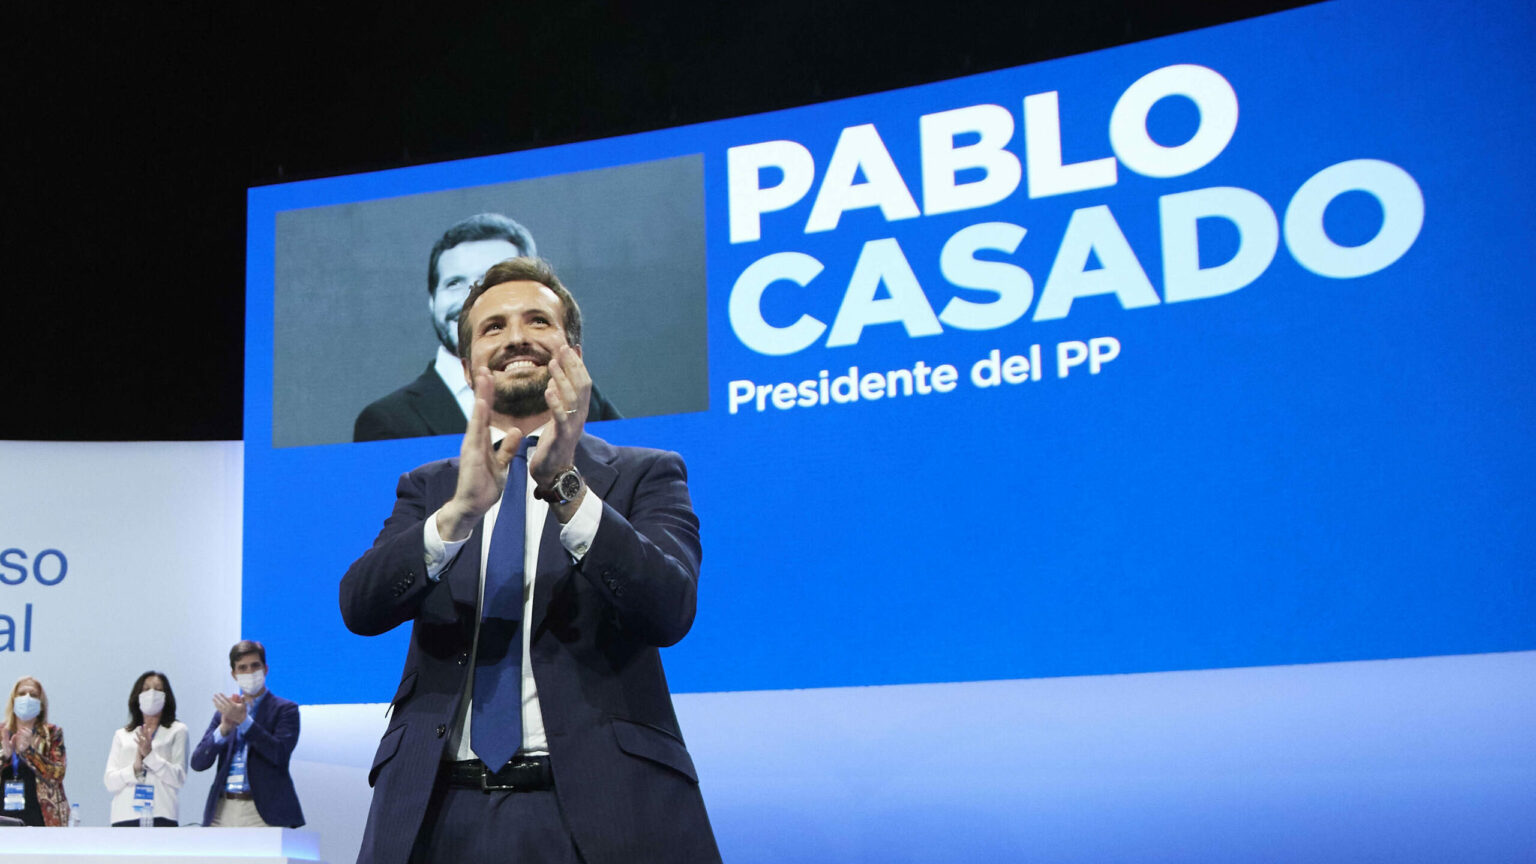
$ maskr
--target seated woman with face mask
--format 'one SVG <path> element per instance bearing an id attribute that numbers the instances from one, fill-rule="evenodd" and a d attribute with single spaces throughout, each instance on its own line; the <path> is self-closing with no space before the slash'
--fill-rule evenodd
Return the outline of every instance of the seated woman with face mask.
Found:
<path id="1" fill-rule="evenodd" d="M 62 730 L 47 721 L 48 701 L 40 682 L 29 676 L 22 676 L 14 685 L 7 704 L 7 715 L 0 737 L 0 777 L 4 784 L 4 807 L 0 814 L 19 819 L 26 825 L 63 827 L 69 823 L 70 808 L 62 783 L 67 764 Z"/>
<path id="2" fill-rule="evenodd" d="M 152 806 L 153 824 L 157 827 L 177 827 L 179 791 L 186 778 L 188 732 L 186 725 L 176 719 L 176 702 L 167 677 L 162 673 L 148 670 L 137 678 L 130 693 L 128 703 L 130 719 L 125 727 L 115 731 L 103 779 L 107 790 L 115 794 L 111 807 L 111 822 L 114 827 L 135 827 L 140 825 L 140 812 L 136 807 L 147 802 Z"/>

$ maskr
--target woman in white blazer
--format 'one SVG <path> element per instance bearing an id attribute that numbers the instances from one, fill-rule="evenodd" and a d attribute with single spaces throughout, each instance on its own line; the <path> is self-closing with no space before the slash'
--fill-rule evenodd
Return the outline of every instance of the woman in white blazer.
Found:
<path id="1" fill-rule="evenodd" d="M 186 779 L 188 727 L 176 719 L 176 703 L 168 678 L 161 672 L 147 671 L 136 680 L 128 700 L 130 719 L 125 727 L 116 730 L 108 758 L 104 778 L 105 787 L 115 795 L 111 807 L 111 822 L 114 827 L 136 827 L 140 825 L 140 813 L 135 806 L 147 800 L 152 802 L 153 825 L 157 827 L 177 827 L 179 792 Z"/>

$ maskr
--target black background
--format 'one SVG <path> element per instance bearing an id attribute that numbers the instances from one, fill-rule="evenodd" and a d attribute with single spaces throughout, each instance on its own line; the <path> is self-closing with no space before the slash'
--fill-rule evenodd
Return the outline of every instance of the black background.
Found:
<path id="1" fill-rule="evenodd" d="M 326 3 L 233 3 L 31 4 L 6 12 L 4 208 L 7 287 L 0 328 L 0 440 L 226 440 L 242 436 L 245 192 L 248 186 L 517 150 L 704 121 L 868 93 L 1069 55 L 1302 5 L 1274 0 L 1135 2 L 1127 0 L 982 4 L 818 0 L 755 4 L 601 2 L 417 4 L 404 8 Z"/>

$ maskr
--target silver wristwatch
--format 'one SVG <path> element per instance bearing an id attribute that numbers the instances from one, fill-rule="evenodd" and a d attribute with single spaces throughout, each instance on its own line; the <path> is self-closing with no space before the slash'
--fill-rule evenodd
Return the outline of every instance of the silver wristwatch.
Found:
<path id="1" fill-rule="evenodd" d="M 555 476 L 548 487 L 540 485 L 535 488 L 534 493 L 535 497 L 542 499 L 553 505 L 562 505 L 570 503 L 580 496 L 584 486 L 584 482 L 578 470 L 573 466 L 565 469 Z"/>

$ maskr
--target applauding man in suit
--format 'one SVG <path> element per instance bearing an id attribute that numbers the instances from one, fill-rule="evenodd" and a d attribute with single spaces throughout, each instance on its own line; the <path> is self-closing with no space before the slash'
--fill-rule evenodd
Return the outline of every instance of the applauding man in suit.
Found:
<path id="1" fill-rule="evenodd" d="M 527 861 L 605 864 L 720 861 L 691 758 L 682 740 L 657 649 L 682 639 L 694 620 L 701 549 L 683 464 L 676 453 L 614 446 L 585 433 L 591 383 L 582 359 L 580 309 L 545 261 L 521 257 L 493 265 L 465 300 L 459 324 L 460 358 L 476 399 L 459 458 L 427 464 L 401 477 L 394 509 L 372 547 L 348 569 L 340 588 L 342 618 L 357 634 L 374 635 L 410 622 L 410 646 L 390 719 L 369 774 L 375 789 L 359 862 L 403 864 L 408 861 Z"/>
<path id="2" fill-rule="evenodd" d="M 217 763 L 216 775 L 204 810 L 203 825 L 222 827 L 301 827 L 305 822 L 289 772 L 289 762 L 299 736 L 300 716 L 297 704 L 271 694 L 264 686 L 268 669 L 263 644 L 243 639 L 230 649 L 231 675 L 238 684 L 238 692 L 231 696 L 220 693 L 213 696 L 216 712 L 190 759 L 192 769 L 202 771 Z"/>

